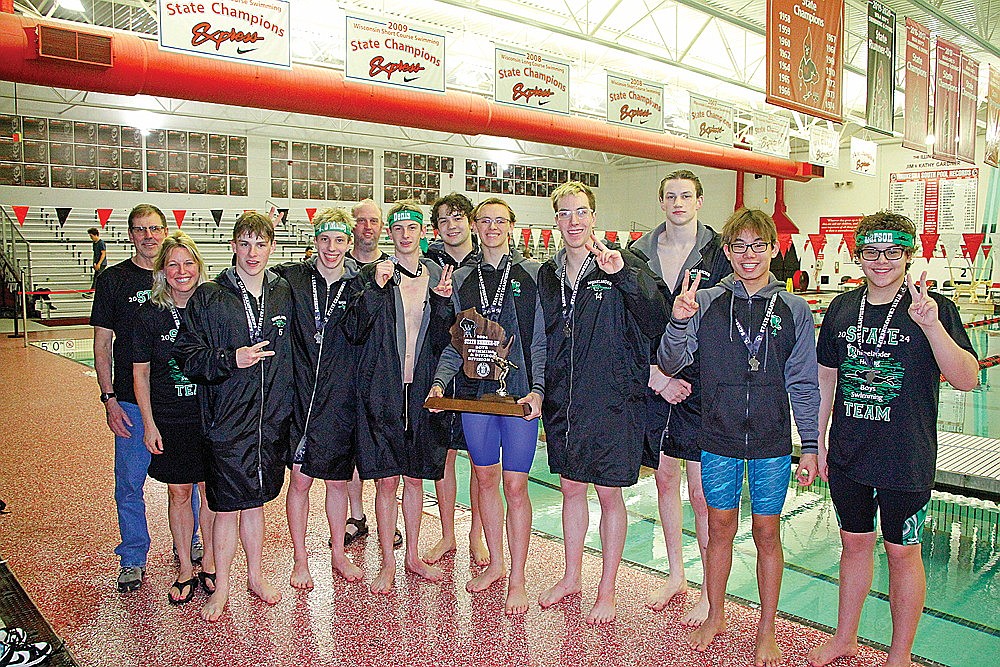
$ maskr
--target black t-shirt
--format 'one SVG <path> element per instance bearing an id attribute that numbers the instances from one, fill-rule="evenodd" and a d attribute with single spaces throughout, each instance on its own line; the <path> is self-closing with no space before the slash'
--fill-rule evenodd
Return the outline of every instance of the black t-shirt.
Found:
<path id="1" fill-rule="evenodd" d="M 97 264 L 101 257 L 102 252 L 106 252 L 106 244 L 104 240 L 99 239 L 98 241 L 93 242 L 93 257 L 92 264 Z M 98 271 L 107 268 L 107 257 L 105 253 L 104 259 L 97 268 Z"/>
<path id="2" fill-rule="evenodd" d="M 389 255 L 379 249 L 379 256 L 375 259 L 370 262 L 365 263 L 361 261 L 354 256 L 350 250 L 345 256 L 353 260 L 361 267 L 376 263 L 384 260 L 389 259 Z"/>
<path id="3" fill-rule="evenodd" d="M 904 491 L 924 491 L 933 487 L 937 448 L 937 424 L 940 371 L 926 337 L 907 312 L 911 302 L 910 293 L 905 293 L 893 315 L 882 348 L 871 367 L 858 361 L 857 317 L 865 289 L 859 288 L 835 297 L 826 313 L 818 341 L 817 354 L 820 365 L 839 370 L 831 427 L 828 438 L 828 462 L 853 480 L 869 486 Z M 874 353 L 891 304 L 866 304 L 860 345 L 863 352 Z M 960 347 L 975 354 L 956 307 L 949 299 L 930 292 L 938 305 L 939 318 L 945 329 Z"/>
<path id="4" fill-rule="evenodd" d="M 173 357 L 173 346 L 179 331 L 170 309 L 161 308 L 148 301 L 137 310 L 134 333 L 133 363 L 150 363 L 150 395 L 153 415 L 156 422 L 200 422 L 200 414 L 197 396 L 197 385 L 185 376 Z M 184 329 L 183 314 L 185 309 L 177 309 L 180 329 Z"/>
<path id="5" fill-rule="evenodd" d="M 152 271 L 139 267 L 129 259 L 108 268 L 101 273 L 97 279 L 90 321 L 91 325 L 113 330 L 115 339 L 113 350 L 113 387 L 119 401 L 135 403 L 132 370 L 132 341 L 136 310 L 148 300 L 152 282 Z"/>

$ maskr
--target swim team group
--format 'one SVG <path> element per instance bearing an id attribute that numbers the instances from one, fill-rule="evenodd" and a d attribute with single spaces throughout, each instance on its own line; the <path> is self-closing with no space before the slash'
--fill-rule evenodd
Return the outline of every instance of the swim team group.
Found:
<path id="1" fill-rule="evenodd" d="M 544 609 L 580 592 L 590 484 L 599 499 L 603 568 L 587 623 L 606 624 L 616 619 L 615 583 L 628 528 L 622 489 L 637 483 L 640 466 L 653 467 L 670 574 L 647 602 L 656 611 L 688 589 L 682 556 L 680 479 L 685 476 L 705 575 L 700 596 L 684 618 L 691 647 L 703 652 L 726 627 L 724 605 L 745 474 L 749 485 L 761 607 L 754 652 L 757 666 L 782 661 L 774 629 L 783 567 L 779 522 L 792 473 L 792 416 L 802 444 L 795 479 L 806 487 L 818 476 L 828 482 L 842 534 L 837 633 L 807 656 L 816 667 L 857 653 L 860 612 L 872 582 L 877 521 L 889 563 L 892 640 L 886 665 L 908 665 L 926 590 L 920 543 L 935 470 L 939 376 L 961 391 L 978 386 L 978 361 L 954 304 L 908 274 L 918 233 L 910 219 L 884 211 L 865 216 L 857 226 L 855 254 L 866 284 L 832 300 L 817 338 L 809 305 L 770 274 L 770 260 L 778 255 L 776 224 L 761 210 L 740 208 L 716 231 L 698 219 L 705 196 L 698 175 L 682 169 L 666 175 L 657 192 L 665 220 L 623 248 L 594 236 L 598 212 L 594 192 L 580 181 L 561 184 L 550 195 L 563 247 L 544 264 L 514 250 L 515 210 L 499 197 L 477 203 L 452 192 L 425 210 L 411 201 L 396 202 L 384 214 L 374 200 L 321 211 L 314 216 L 315 256 L 268 268 L 276 236 L 271 217 L 250 210 L 239 216 L 232 233 L 233 266 L 210 281 L 195 242 L 181 231 L 169 235 L 161 209 L 140 203 L 127 218 L 134 255 L 98 274 L 92 312 L 95 363 L 108 425 L 115 435 L 115 494 L 121 535 L 118 589 L 125 594 L 142 586 L 150 542 L 142 493 L 147 474 L 168 486 L 169 522 L 179 569 L 167 596 L 172 604 L 188 603 L 201 587 L 209 596 L 200 613 L 208 622 L 220 619 L 234 590 L 229 573 L 239 542 L 246 554 L 249 592 L 270 604 L 282 593 L 262 575 L 264 504 L 278 497 L 290 469 L 285 509 L 294 549 L 291 587 L 313 588 L 306 541 L 311 483 L 324 480 L 333 574 L 355 583 L 364 577 L 344 548 L 370 531 L 362 503 L 362 483 L 375 480 L 375 526 L 383 562 L 368 587 L 373 595 L 392 592 L 396 573 L 395 547 L 403 547 L 405 570 L 432 583 L 445 577 L 437 562 L 455 549 L 456 450 L 467 450 L 472 463 L 470 554 L 477 573 L 466 585 L 470 594 L 506 585 L 505 612 L 513 617 L 527 612 L 526 568 L 532 513 L 528 477 L 543 420 L 549 467 L 560 476 L 565 557 L 564 575 L 536 601 Z M 471 310 L 503 329 L 507 344 L 503 388 L 520 403 L 524 417 L 427 410 L 428 397 L 482 399 L 502 388 L 486 371 L 472 378 L 450 334 L 459 312 Z M 424 479 L 436 482 L 442 537 L 429 551 L 418 553 Z M 378 248 L 385 224 L 394 249 L 391 257 Z M 396 528 L 401 479 L 403 531 Z M 428 222 L 440 238 L 428 243 Z"/>

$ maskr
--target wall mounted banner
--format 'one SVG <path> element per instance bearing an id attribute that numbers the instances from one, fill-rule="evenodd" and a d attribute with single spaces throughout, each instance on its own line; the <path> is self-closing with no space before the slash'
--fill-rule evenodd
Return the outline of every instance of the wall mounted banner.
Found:
<path id="1" fill-rule="evenodd" d="M 905 72 L 904 135 L 902 145 L 912 150 L 925 151 L 927 136 L 929 114 L 930 32 L 920 24 L 907 17 L 906 22 Z"/>
<path id="2" fill-rule="evenodd" d="M 752 115 L 753 121 L 753 136 L 752 151 L 787 159 L 790 151 L 790 122 L 789 118 L 763 112 L 754 111 Z"/>
<path id="3" fill-rule="evenodd" d="M 924 232 L 929 234 L 963 232 L 975 232 L 978 194 L 978 168 L 951 169 L 890 173 L 889 210 L 907 216 Z"/>
<path id="4" fill-rule="evenodd" d="M 531 52 L 503 47 L 497 47 L 495 51 L 495 101 L 522 107 L 565 114 L 569 114 L 569 96 L 570 64 Z M 662 119 L 659 128 L 663 128 Z"/>
<path id="5" fill-rule="evenodd" d="M 663 108 L 664 88 L 662 84 L 644 79 L 608 73 L 607 78 L 607 121 L 613 124 L 622 125 L 660 132 L 664 129 Z"/>
<path id="6" fill-rule="evenodd" d="M 988 65 L 989 73 L 989 81 L 986 110 L 986 131 L 984 163 L 994 167 L 1000 166 L 1000 71 L 993 65 Z"/>
<path id="7" fill-rule="evenodd" d="M 289 0 L 223 0 L 201 3 L 183 3 L 158 0 L 159 46 L 164 50 L 245 63 L 287 69 L 291 68 Z"/>
<path id="8" fill-rule="evenodd" d="M 874 142 L 866 141 L 856 137 L 851 137 L 851 162 L 850 167 L 851 171 L 860 175 L 871 176 L 873 177 L 877 175 L 877 167 L 876 163 L 877 151 L 877 144 Z"/>
<path id="9" fill-rule="evenodd" d="M 348 79 L 441 93 L 445 93 L 445 35 L 436 33 L 401 22 L 346 16 L 346 45 L 345 74 Z"/>
<path id="10" fill-rule="evenodd" d="M 819 217 L 819 232 L 822 234 L 853 234 L 863 217 L 859 215 L 857 216 L 823 216 Z"/>
<path id="11" fill-rule="evenodd" d="M 833 168 L 839 168 L 840 142 L 840 133 L 836 130 L 820 125 L 813 124 L 809 129 L 809 162 L 815 164 Z"/>
<path id="12" fill-rule="evenodd" d="M 866 123 L 867 127 L 885 134 L 891 134 L 893 129 L 894 104 L 895 40 L 896 17 L 893 11 L 876 0 L 869 0 L 868 6 L 867 81 Z"/>
<path id="13" fill-rule="evenodd" d="M 964 162 L 975 164 L 976 140 L 976 122 L 978 106 L 978 83 L 980 63 L 970 57 L 963 55 L 961 61 L 959 117 L 958 123 L 959 133 L 957 149 L 957 158 Z"/>
<path id="14" fill-rule="evenodd" d="M 843 41 L 843 0 L 767 0 L 766 44 L 767 80 L 766 87 L 766 102 L 836 122 L 842 121 Z"/>
<path id="15" fill-rule="evenodd" d="M 690 93 L 689 122 L 689 138 L 731 147 L 734 142 L 734 110 L 732 106 L 722 103 L 716 99 Z"/>
<path id="16" fill-rule="evenodd" d="M 934 103 L 933 118 L 933 132 L 936 140 L 931 148 L 932 158 L 952 162 L 956 162 L 957 150 L 959 102 L 960 96 L 961 50 L 951 42 L 938 37 L 935 46 Z"/>

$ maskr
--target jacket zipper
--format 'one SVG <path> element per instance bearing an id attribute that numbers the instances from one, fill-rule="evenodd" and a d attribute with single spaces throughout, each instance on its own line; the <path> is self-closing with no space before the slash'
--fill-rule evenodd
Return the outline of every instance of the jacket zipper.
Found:
<path id="1" fill-rule="evenodd" d="M 745 443 L 744 458 L 748 458 L 750 453 L 749 448 L 749 402 L 750 398 L 752 377 L 749 370 L 744 371 L 746 378 L 745 415 L 744 429 L 745 431 Z M 751 326 L 752 322 L 752 297 L 748 299 L 748 318 L 747 323 L 748 331 L 752 330 Z"/>
<path id="2" fill-rule="evenodd" d="M 262 496 L 264 483 L 263 478 L 262 455 L 262 425 L 264 413 L 265 399 L 265 377 L 264 360 L 259 361 L 260 371 L 261 386 L 260 397 L 260 408 L 258 416 L 258 423 L 257 432 L 258 434 L 257 453 L 258 480 Z M 265 300 L 264 293 L 267 290 L 266 277 L 262 289 L 260 315 L 262 322 L 265 316 Z"/>

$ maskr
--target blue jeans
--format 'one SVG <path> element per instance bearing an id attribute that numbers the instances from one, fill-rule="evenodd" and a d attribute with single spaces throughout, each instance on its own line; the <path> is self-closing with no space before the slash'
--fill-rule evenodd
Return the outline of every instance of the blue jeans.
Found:
<path id="1" fill-rule="evenodd" d="M 130 438 L 115 436 L 115 497 L 121 541 L 115 552 L 120 558 L 121 567 L 145 567 L 150 544 L 150 538 L 147 525 L 143 488 L 146 479 L 151 456 L 144 443 L 144 431 L 140 410 L 135 403 L 119 402 L 132 424 L 128 429 L 132 434 Z M 193 543 L 198 541 L 199 492 L 192 493 L 192 504 L 195 521 Z"/>

